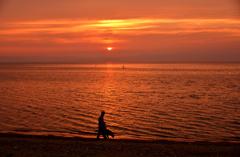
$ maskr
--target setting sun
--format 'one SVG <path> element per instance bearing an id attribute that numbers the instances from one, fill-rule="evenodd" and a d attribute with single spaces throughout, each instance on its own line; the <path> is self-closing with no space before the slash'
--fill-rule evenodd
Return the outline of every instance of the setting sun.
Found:
<path id="1" fill-rule="evenodd" d="M 111 47 L 106 48 L 110 51 L 111 49 L 112 51 L 112 47 Z"/>

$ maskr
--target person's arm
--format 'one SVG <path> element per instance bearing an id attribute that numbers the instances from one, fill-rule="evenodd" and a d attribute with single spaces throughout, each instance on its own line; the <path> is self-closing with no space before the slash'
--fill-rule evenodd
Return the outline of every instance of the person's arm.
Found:
<path id="1" fill-rule="evenodd" d="M 105 123 L 104 122 L 103 117 L 100 117 L 99 120 L 100 127 L 103 128 L 105 127 Z"/>

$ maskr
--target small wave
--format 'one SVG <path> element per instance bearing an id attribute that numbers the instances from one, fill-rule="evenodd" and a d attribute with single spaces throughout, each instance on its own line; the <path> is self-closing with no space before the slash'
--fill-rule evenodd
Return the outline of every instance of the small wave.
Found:
<path id="1" fill-rule="evenodd" d="M 188 95 L 192 98 L 196 99 L 200 99 L 200 97 L 198 95 L 194 94 L 193 94 Z"/>

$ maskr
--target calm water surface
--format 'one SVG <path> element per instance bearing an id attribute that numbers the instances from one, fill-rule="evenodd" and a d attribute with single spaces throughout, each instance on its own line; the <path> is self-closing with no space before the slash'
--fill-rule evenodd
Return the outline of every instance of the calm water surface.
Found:
<path id="1" fill-rule="evenodd" d="M 108 128 L 114 132 L 117 139 L 145 139 L 193 141 L 205 140 L 208 141 L 240 141 L 240 63 L 181 63 L 175 64 L 165 63 L 163 64 L 124 64 L 125 70 L 122 64 L 0 64 L 0 132 L 45 135 L 96 137 L 96 132 L 98 125 L 98 118 L 102 110 L 106 111 L 105 120 Z"/>

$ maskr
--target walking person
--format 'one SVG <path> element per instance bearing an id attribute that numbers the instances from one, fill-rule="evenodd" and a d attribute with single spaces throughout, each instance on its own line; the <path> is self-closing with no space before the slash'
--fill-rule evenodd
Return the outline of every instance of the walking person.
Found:
<path id="1" fill-rule="evenodd" d="M 106 112 L 102 111 L 100 116 L 98 120 L 98 128 L 99 126 L 98 130 L 97 139 L 98 141 L 99 139 L 100 134 L 102 134 L 105 140 L 107 139 L 106 136 L 106 132 L 105 134 L 106 129 L 105 122 L 104 123 L 104 118 L 103 118 L 105 114 L 105 113 Z"/>

